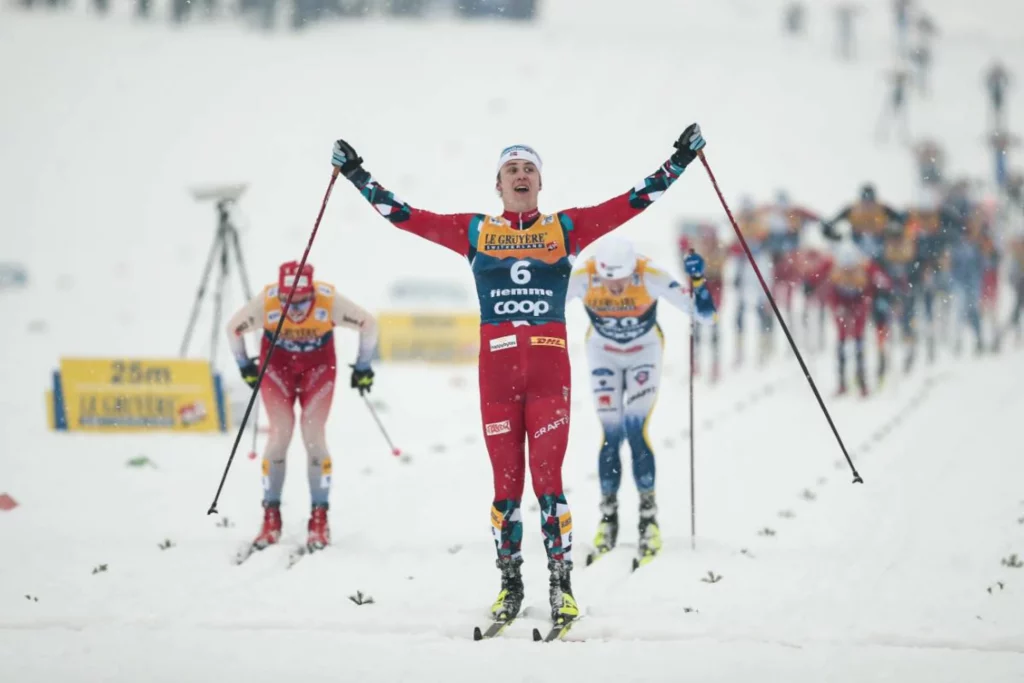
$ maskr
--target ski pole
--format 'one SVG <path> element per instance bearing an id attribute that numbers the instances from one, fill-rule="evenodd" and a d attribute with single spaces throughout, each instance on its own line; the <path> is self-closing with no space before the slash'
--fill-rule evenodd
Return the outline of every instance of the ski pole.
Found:
<path id="1" fill-rule="evenodd" d="M 217 502 L 222 491 L 230 468 L 236 453 L 247 422 L 258 397 L 259 389 L 267 369 L 289 309 L 291 304 L 295 289 L 293 286 L 288 293 L 276 328 L 271 338 L 266 357 L 260 364 L 260 370 L 250 398 L 237 433 L 221 479 L 214 498 L 208 511 L 208 515 L 217 513 Z M 306 262 L 340 170 L 337 166 L 333 171 L 307 244 L 298 267 L 298 273 L 302 270 Z"/>
<path id="2" fill-rule="evenodd" d="M 388 434 L 371 403 L 364 395 L 363 397 L 364 401 L 376 423 L 381 433 L 391 449 L 392 456 L 401 456 L 401 450 L 394 446 Z"/>
<path id="3" fill-rule="evenodd" d="M 744 251 L 779 322 L 825 417 L 854 476 L 853 483 L 863 483 L 863 480 L 855 467 L 834 423 L 789 330 L 744 238 L 731 212 L 702 149 L 698 155 L 704 167 Z"/>
<path id="4" fill-rule="evenodd" d="M 696 319 L 691 316 L 690 335 L 689 343 L 690 349 L 689 400 L 689 417 L 690 427 L 689 431 L 690 451 L 690 501 L 691 523 L 691 549 L 695 550 L 695 449 L 694 398 L 695 352 L 695 333 Z M 696 313 L 694 293 L 691 288 L 691 294 L 692 312 Z"/>

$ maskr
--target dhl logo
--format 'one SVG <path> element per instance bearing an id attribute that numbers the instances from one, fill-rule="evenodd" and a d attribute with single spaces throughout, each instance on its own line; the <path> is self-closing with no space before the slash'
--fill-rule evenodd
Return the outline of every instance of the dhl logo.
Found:
<path id="1" fill-rule="evenodd" d="M 557 337 L 535 336 L 531 336 L 530 340 L 531 346 L 544 346 L 562 348 L 566 348 L 566 344 L 565 340 Z"/>

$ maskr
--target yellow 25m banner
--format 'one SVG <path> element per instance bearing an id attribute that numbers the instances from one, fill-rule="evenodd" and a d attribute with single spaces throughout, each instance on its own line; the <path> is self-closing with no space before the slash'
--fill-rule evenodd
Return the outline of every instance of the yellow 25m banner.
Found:
<path id="1" fill-rule="evenodd" d="M 107 358 L 61 358 L 59 370 L 53 373 L 53 389 L 48 396 L 51 428 L 58 430 L 106 432 L 145 431 L 224 432 L 228 421 L 220 376 L 212 372 L 210 364 L 206 360 Z"/>

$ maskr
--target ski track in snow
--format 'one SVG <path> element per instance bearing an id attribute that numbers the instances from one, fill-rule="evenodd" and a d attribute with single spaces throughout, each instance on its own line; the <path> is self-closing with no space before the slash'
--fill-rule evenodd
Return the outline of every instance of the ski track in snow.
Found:
<path id="1" fill-rule="evenodd" d="M 410 461 L 394 459 L 358 397 L 338 392 L 328 430 L 334 456 L 331 547 L 287 568 L 288 552 L 304 538 L 308 495 L 296 438 L 283 500 L 284 541 L 235 567 L 231 559 L 259 527 L 260 475 L 244 438 L 214 517 L 206 514 L 234 437 L 54 435 L 46 430 L 40 394 L 60 355 L 175 355 L 192 304 L 214 217 L 186 193 L 191 184 L 244 179 L 242 244 L 254 285 L 302 250 L 329 172 L 326 147 L 338 135 L 349 137 L 379 180 L 409 202 L 440 211 L 494 208 L 487 176 L 497 148 L 525 140 L 545 154 L 544 207 L 596 202 L 653 171 L 684 124 L 698 119 L 709 138 L 708 156 L 731 202 L 748 190 L 763 199 L 784 185 L 795 199 L 830 213 L 869 177 L 894 203 L 912 199 L 912 167 L 904 150 L 871 142 L 884 92 L 876 77 L 889 66 L 888 3 L 868 1 L 860 63 L 831 61 L 831 23 L 814 18 L 806 41 L 781 42 L 776 3 L 651 4 L 644 16 L 623 16 L 612 2 L 585 2 L 587 19 L 569 29 L 578 0 L 558 0 L 537 29 L 441 24 L 430 30 L 373 21 L 269 38 L 226 26 L 130 27 L 128 17 L 41 16 L 0 8 L 0 89 L 15 106 L 0 108 L 0 186 L 5 187 L 5 254 L 31 268 L 31 287 L 0 297 L 0 313 L 10 326 L 0 400 L 0 484 L 21 506 L 0 516 L 0 678 L 4 681 L 361 681 L 633 681 L 1024 681 L 1024 572 L 1000 561 L 1024 550 L 1024 496 L 1017 421 L 1024 412 L 1024 353 L 1012 347 L 1000 357 L 949 357 L 892 380 L 872 399 L 834 398 L 834 353 L 812 354 L 793 323 L 810 370 L 865 481 L 857 486 L 782 335 L 767 365 L 733 367 L 735 293 L 729 288 L 723 310 L 723 383 L 696 382 L 697 536 L 690 549 L 686 319 L 665 307 L 666 370 L 650 432 L 656 452 L 663 556 L 631 575 L 637 501 L 624 448 L 620 547 L 588 568 L 581 567 L 599 516 L 596 454 L 600 431 L 587 392 L 582 309 L 568 310 L 575 393 L 565 477 L 575 528 L 573 589 L 586 615 L 563 643 L 532 644 L 529 630 L 547 623 L 546 572 L 535 501 L 524 497 L 526 615 L 495 642 L 472 642 L 498 587 L 487 516 L 491 476 L 478 423 L 475 369 L 381 365 L 373 394 L 382 419 Z M 990 160 L 972 133 L 949 136 L 967 121 L 983 121 L 980 75 L 995 53 L 1024 74 L 1023 23 L 982 18 L 1020 11 L 1012 1 L 987 0 L 968 13 L 955 0 L 934 1 L 933 12 L 950 28 L 938 42 L 932 98 L 912 110 L 916 130 L 944 137 L 954 169 L 987 174 Z M 468 269 L 453 256 L 386 226 L 345 183 L 338 184 L 310 258 L 321 275 L 374 311 L 386 305 L 387 278 L 438 274 L 470 285 Z M 672 223 L 678 215 L 722 213 L 701 169 L 693 167 L 667 196 L 623 231 L 674 271 Z M 479 57 L 479 45 L 507 45 L 528 35 L 531 47 L 503 66 Z M 197 325 L 193 356 L 209 353 L 209 305 Z M 215 359 L 238 395 L 230 358 L 221 340 Z M 354 354 L 354 335 L 338 334 L 339 358 Z M 1009 92 L 1009 111 L 1024 111 L 1023 90 Z M 127 469 L 124 462 L 141 454 L 155 466 Z M 751 98 L 752 88 L 771 82 L 778 92 Z M 429 75 L 410 78 L 410 53 Z M 375 601 L 358 607 L 348 598 L 359 590 Z M 242 303 L 234 282 L 226 308 Z M 519 91 L 548 104 L 518 102 Z"/>

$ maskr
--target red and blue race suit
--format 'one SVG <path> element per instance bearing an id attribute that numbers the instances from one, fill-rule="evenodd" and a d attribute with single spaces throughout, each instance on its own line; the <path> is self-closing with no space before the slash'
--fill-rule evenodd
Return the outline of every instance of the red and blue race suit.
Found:
<path id="1" fill-rule="evenodd" d="M 571 562 L 572 519 L 563 491 L 561 471 L 569 434 L 571 387 L 570 363 L 567 349 L 564 307 L 573 261 L 580 250 L 645 210 L 679 178 L 683 169 L 668 161 L 630 190 L 596 206 L 568 209 L 552 214 L 506 212 L 498 217 L 480 213 L 438 214 L 411 207 L 375 181 L 370 174 L 361 168 L 349 178 L 368 202 L 395 226 L 452 250 L 468 260 L 475 279 L 481 314 L 479 377 L 482 427 L 492 466 L 494 491 L 491 519 L 499 559 L 519 557 L 522 537 L 521 505 L 527 464 L 538 500 L 548 559 Z M 529 462 L 524 448 L 529 443 Z"/>

